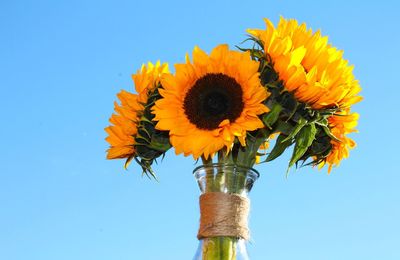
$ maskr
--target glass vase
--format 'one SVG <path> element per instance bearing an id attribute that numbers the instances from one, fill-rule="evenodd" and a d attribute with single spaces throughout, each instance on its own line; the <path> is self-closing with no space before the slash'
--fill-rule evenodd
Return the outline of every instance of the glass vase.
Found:
<path id="1" fill-rule="evenodd" d="M 247 251 L 247 241 L 249 232 L 247 226 L 249 206 L 249 202 L 248 195 L 259 175 L 257 171 L 251 168 L 234 165 L 222 164 L 216 164 L 204 165 L 196 168 L 193 173 L 198 183 L 201 192 L 200 201 L 200 208 L 201 212 L 199 234 L 198 233 L 199 245 L 193 260 L 248 260 L 249 258 Z M 221 208 L 225 208 L 225 212 L 220 212 Z M 217 216 L 213 215 L 219 215 L 219 221 Z M 207 197 L 207 201 L 203 200 Z"/>

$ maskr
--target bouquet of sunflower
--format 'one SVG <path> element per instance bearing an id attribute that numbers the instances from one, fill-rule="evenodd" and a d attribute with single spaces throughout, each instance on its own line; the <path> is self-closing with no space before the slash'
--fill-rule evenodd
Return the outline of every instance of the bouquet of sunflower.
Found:
<path id="1" fill-rule="evenodd" d="M 249 29 L 247 42 L 251 42 L 251 47 L 237 47 L 237 51 L 229 49 L 228 45 L 219 45 L 208 54 L 196 46 L 193 51 L 191 60 L 188 54 L 184 63 L 175 65 L 175 72 L 171 74 L 166 63 L 145 64 L 133 77 L 136 94 L 123 90 L 117 95 L 121 103 L 115 103 L 115 112 L 110 119 L 111 126 L 106 127 L 107 140 L 111 145 L 107 154 L 108 159 L 126 158 L 125 168 L 134 159 L 141 167 L 145 175 L 156 176 L 151 167 L 154 161 L 165 154 L 169 149 L 174 148 L 176 154 L 183 154 L 202 161 L 203 165 L 195 169 L 194 173 L 202 193 L 200 200 L 201 215 L 198 236 L 201 243 L 194 259 L 248 259 L 244 242 L 250 238 L 247 223 L 249 204 L 248 194 L 259 174 L 253 167 L 257 163 L 273 161 L 290 148 L 292 152 L 287 171 L 293 166 L 316 166 L 322 169 L 326 164 L 329 172 L 349 155 L 349 150 L 355 147 L 356 143 L 346 135 L 355 131 L 359 115 L 351 111 L 351 106 L 363 99 L 357 94 L 362 90 L 352 72 L 353 67 L 343 58 L 343 52 L 330 45 L 327 38 L 294 20 L 281 18 L 276 28 L 270 20 L 265 19 L 266 29 Z"/>

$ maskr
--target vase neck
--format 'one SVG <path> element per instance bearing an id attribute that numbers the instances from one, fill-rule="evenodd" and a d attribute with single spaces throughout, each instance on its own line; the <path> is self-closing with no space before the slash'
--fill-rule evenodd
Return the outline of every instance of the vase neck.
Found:
<path id="1" fill-rule="evenodd" d="M 216 164 L 204 165 L 196 168 L 194 171 L 194 175 L 198 183 L 200 190 L 202 194 L 209 192 L 215 192 L 232 193 L 241 195 L 246 197 L 251 190 L 255 181 L 256 181 L 260 174 L 255 170 L 251 168 L 234 165 L 224 164 Z"/>
<path id="2" fill-rule="evenodd" d="M 245 242 L 249 237 L 248 222 L 249 203 L 248 194 L 259 176 L 258 172 L 251 168 L 227 164 L 218 163 L 200 166 L 194 170 L 194 175 L 197 181 L 202 194 L 200 197 L 200 225 L 198 235 L 200 242 L 199 248 L 194 259 L 199 260 L 248 260 L 246 249 Z"/>

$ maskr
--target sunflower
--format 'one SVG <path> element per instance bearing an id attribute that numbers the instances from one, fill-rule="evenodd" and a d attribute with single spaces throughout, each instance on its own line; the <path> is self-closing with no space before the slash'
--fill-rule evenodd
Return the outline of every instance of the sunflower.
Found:
<path id="1" fill-rule="evenodd" d="M 351 113 L 347 110 L 337 115 L 330 116 L 328 119 L 329 125 L 331 132 L 336 138 L 331 140 L 332 149 L 323 162 L 319 164 L 320 169 L 326 164 L 328 164 L 328 172 L 330 172 L 333 166 L 339 166 L 341 160 L 349 156 L 349 150 L 355 148 L 356 144 L 354 140 L 348 137 L 347 138 L 347 134 L 358 131 L 354 129 L 357 125 L 359 114 L 355 113 Z"/>
<path id="2" fill-rule="evenodd" d="M 314 109 L 332 108 L 333 107 L 344 109 L 360 101 L 362 98 L 357 95 L 361 89 L 358 82 L 352 73 L 353 67 L 349 65 L 347 60 L 343 59 L 343 51 L 338 50 L 330 45 L 326 36 L 322 37 L 320 31 L 313 33 L 311 29 L 307 29 L 304 23 L 300 25 L 296 20 L 287 20 L 281 17 L 279 24 L 276 29 L 270 20 L 266 19 L 266 30 L 254 29 L 247 30 L 257 41 L 262 43 L 265 53 L 271 61 L 274 69 L 279 74 L 279 79 L 283 81 L 286 89 L 294 94 L 296 99 L 309 105 Z"/>
<path id="3" fill-rule="evenodd" d="M 184 153 L 185 156 L 191 155 L 196 159 L 201 156 L 208 158 L 218 151 L 225 147 L 230 152 L 236 136 L 242 146 L 245 146 L 246 133 L 264 127 L 258 116 L 270 110 L 262 103 L 269 95 L 266 89 L 261 85 L 258 70 L 259 64 L 251 59 L 250 54 L 229 50 L 227 45 L 219 45 L 208 55 L 198 47 L 193 48 L 193 63 L 186 56 L 186 63 L 175 65 L 176 75 L 164 75 L 161 80 L 163 88 L 159 90 L 162 98 L 156 102 L 153 111 L 155 115 L 156 129 L 169 131 L 171 143 L 177 154 Z"/>
<path id="4" fill-rule="evenodd" d="M 109 121 L 111 125 L 104 129 L 108 134 L 106 141 L 111 145 L 107 152 L 107 159 L 130 158 L 135 155 L 135 138 L 138 133 L 138 124 L 143 115 L 144 107 L 148 99 L 149 94 L 155 89 L 160 80 L 161 75 L 168 72 L 168 64 L 165 63 L 161 65 L 159 61 L 155 65 L 149 62 L 147 66 L 143 65 L 141 69 L 137 71 L 137 73 L 132 76 L 137 94 L 134 94 L 124 90 L 117 94 L 120 104 L 117 102 L 114 103 L 116 113 L 112 115 Z"/>

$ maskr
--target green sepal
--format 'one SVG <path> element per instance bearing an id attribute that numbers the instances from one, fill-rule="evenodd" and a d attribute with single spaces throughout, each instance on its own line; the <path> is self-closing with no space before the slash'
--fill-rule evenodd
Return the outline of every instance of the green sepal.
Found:
<path id="1" fill-rule="evenodd" d="M 145 175 L 150 179 L 151 179 L 151 177 L 158 182 L 158 179 L 154 171 L 152 170 L 151 165 L 154 162 L 152 161 L 148 161 L 144 159 L 139 160 L 136 156 L 134 158 L 137 163 L 142 167 L 142 176 Z"/>
<path id="2" fill-rule="evenodd" d="M 250 52 L 251 57 L 259 59 L 264 57 L 264 55 L 262 51 L 260 50 L 249 48 L 242 48 L 236 45 L 235 47 L 239 49 L 241 51 L 246 52 Z"/>
<path id="3" fill-rule="evenodd" d="M 169 143 L 164 143 L 155 141 L 152 139 L 150 144 L 148 146 L 149 148 L 162 152 L 164 152 L 170 149 L 171 148 L 171 144 Z"/>
<path id="4" fill-rule="evenodd" d="M 124 164 L 124 168 L 126 171 L 131 162 L 134 157 L 135 156 L 131 156 L 129 157 L 128 157 Z"/>
<path id="5" fill-rule="evenodd" d="M 154 124 L 154 122 L 148 119 L 144 116 L 143 115 L 140 119 L 141 122 L 145 122 L 150 124 Z"/>

